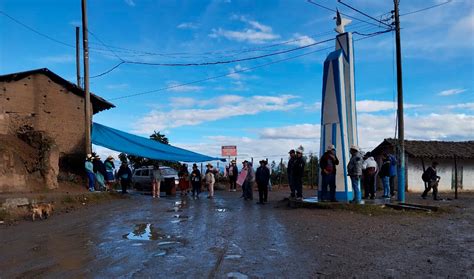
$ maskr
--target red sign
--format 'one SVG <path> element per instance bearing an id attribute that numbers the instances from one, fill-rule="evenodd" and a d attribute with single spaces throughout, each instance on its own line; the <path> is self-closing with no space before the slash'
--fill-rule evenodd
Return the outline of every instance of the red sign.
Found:
<path id="1" fill-rule="evenodd" d="M 224 156 L 237 156 L 237 147 L 235 146 L 222 146 L 221 151 L 221 155 Z"/>

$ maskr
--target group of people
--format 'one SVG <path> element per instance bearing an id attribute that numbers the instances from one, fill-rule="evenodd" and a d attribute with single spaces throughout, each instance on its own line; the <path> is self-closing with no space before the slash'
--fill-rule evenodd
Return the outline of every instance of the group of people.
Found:
<path id="1" fill-rule="evenodd" d="M 206 171 L 204 177 L 202 177 L 201 172 L 196 164 L 193 164 L 191 173 L 189 173 L 187 164 L 182 164 L 178 173 L 179 181 L 178 186 L 181 192 L 181 196 L 186 196 L 191 192 L 193 198 L 198 198 L 201 192 L 201 188 L 203 181 L 208 190 L 208 194 L 207 198 L 212 199 L 214 198 L 214 186 L 216 181 L 215 177 L 216 171 L 210 163 L 206 165 Z"/>
<path id="2" fill-rule="evenodd" d="M 375 199 L 376 191 L 377 173 L 381 179 L 383 186 L 383 194 L 382 198 L 389 198 L 394 196 L 394 180 L 396 173 L 397 160 L 392 154 L 384 154 L 382 164 L 380 170 L 376 161 L 370 151 L 364 154 L 360 151 L 359 147 L 355 145 L 351 145 L 350 150 L 351 157 L 347 165 L 347 173 L 351 181 L 354 202 L 360 203 L 362 199 L 362 189 L 364 193 L 364 199 Z M 320 200 L 325 201 L 338 202 L 335 195 L 337 166 L 339 163 L 334 145 L 330 144 L 327 148 L 320 160 L 320 164 L 322 180 Z M 327 190 L 329 186 L 329 197 Z M 363 189 L 360 188 L 362 183 Z"/>
<path id="3" fill-rule="evenodd" d="M 88 178 L 88 188 L 90 192 L 97 191 L 109 191 L 115 181 L 114 173 L 115 171 L 114 159 L 112 156 L 108 156 L 102 163 L 100 156 L 93 153 L 94 154 L 87 154 L 86 158 L 85 167 Z"/>
<path id="4" fill-rule="evenodd" d="M 122 163 L 117 173 L 115 175 L 115 169 L 114 160 L 113 156 L 108 156 L 102 163 L 100 155 L 94 153 L 90 154 L 87 154 L 85 162 L 85 168 L 88 180 L 88 189 L 90 192 L 99 191 L 111 191 L 115 182 L 115 176 L 120 181 L 122 188 L 122 193 L 127 193 L 127 190 L 131 183 L 131 179 L 132 175 L 131 171 L 126 163 Z"/>

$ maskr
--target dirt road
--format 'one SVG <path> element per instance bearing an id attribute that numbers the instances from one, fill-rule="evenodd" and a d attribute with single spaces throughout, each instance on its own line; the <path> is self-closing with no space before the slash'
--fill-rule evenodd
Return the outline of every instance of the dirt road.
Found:
<path id="1" fill-rule="evenodd" d="M 374 278 L 433 277 L 474 278 L 474 194 L 466 195 L 461 200 L 443 202 L 454 210 L 452 214 L 379 213 L 372 215 L 344 210 L 290 209 L 278 205 L 285 192 L 270 192 L 270 204 L 260 205 L 239 198 L 240 194 L 218 191 L 214 200 L 200 199 L 163 198 L 159 200 L 152 200 L 150 196 L 136 194 L 125 200 L 116 200 L 70 213 L 54 216 L 49 220 L 37 222 L 23 222 L 14 226 L 0 226 L 0 278 L 25 277 L 38 277 L 159 278 L 224 278 L 233 276 L 237 278 L 295 278 L 340 277 Z"/>

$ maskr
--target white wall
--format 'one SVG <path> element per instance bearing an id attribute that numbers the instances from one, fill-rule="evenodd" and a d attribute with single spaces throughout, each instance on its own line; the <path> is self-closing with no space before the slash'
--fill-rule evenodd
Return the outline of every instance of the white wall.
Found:
<path id="1" fill-rule="evenodd" d="M 420 192 L 424 191 L 424 183 L 421 178 L 423 172 L 422 167 L 421 159 L 409 158 L 407 161 L 407 179 L 408 191 L 413 192 Z M 439 191 L 455 191 L 452 188 L 452 184 L 454 172 L 454 159 L 436 159 L 439 164 L 436 171 L 441 178 L 438 188 Z M 460 169 L 463 168 L 462 174 L 463 190 L 474 190 L 474 158 L 469 160 L 458 160 L 458 176 L 462 175 Z M 425 168 L 427 168 L 431 165 L 431 161 L 425 160 Z M 460 181 L 461 177 L 458 177 L 458 181 Z"/>

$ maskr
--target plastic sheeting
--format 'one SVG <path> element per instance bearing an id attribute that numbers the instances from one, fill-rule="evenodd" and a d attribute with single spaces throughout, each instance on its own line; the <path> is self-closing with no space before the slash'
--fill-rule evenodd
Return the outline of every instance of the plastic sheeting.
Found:
<path id="1" fill-rule="evenodd" d="M 170 161 L 191 162 L 201 162 L 218 160 L 225 161 L 225 159 L 207 156 L 180 148 L 165 144 L 149 139 L 131 134 L 115 129 L 97 123 L 93 123 L 92 128 L 92 143 L 104 147 L 131 155 L 139 156 L 151 159 Z"/>

